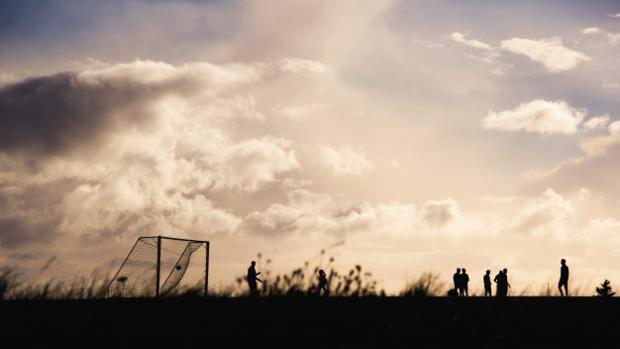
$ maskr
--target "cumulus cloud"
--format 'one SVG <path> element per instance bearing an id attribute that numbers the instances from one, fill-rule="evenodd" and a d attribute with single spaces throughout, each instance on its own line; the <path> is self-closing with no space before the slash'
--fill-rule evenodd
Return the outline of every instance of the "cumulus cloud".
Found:
<path id="1" fill-rule="evenodd" d="M 616 133 L 620 132 L 620 121 L 615 121 L 611 123 L 608 128 L 610 133 L 612 134 L 616 134 Z"/>
<path id="2" fill-rule="evenodd" d="M 374 236 L 397 237 L 403 238 L 415 236 L 440 236 L 459 239 L 468 237 L 497 236 L 504 234 L 512 234 L 518 236 L 537 236 L 566 241 L 566 237 L 584 238 L 583 231 L 588 225 L 589 219 L 584 222 L 575 219 L 582 204 L 591 197 L 587 190 L 582 189 L 574 196 L 568 197 L 548 188 L 541 193 L 531 196 L 511 197 L 500 202 L 508 205 L 506 212 L 492 211 L 480 214 L 461 210 L 459 204 L 452 198 L 426 201 L 419 207 L 412 203 L 386 202 L 372 204 L 366 201 L 347 201 L 337 200 L 328 194 L 313 193 L 305 189 L 300 189 L 289 192 L 287 202 L 273 204 L 261 211 L 253 211 L 244 217 L 240 229 L 247 234 L 261 236 L 269 239 L 296 236 L 308 238 L 319 233 L 333 235 L 338 237 L 362 235 L 367 237 Z"/>
<path id="3" fill-rule="evenodd" d="M 502 41 L 501 46 L 502 49 L 516 54 L 525 55 L 533 61 L 543 64 L 549 71 L 556 72 L 566 71 L 574 69 L 581 63 L 591 60 L 587 55 L 581 52 L 570 49 L 564 46 L 561 39 L 557 37 L 552 38 L 534 39 L 514 38 Z"/>
<path id="4" fill-rule="evenodd" d="M 279 203 L 273 204 L 263 211 L 255 211 L 248 214 L 244 219 L 240 229 L 249 234 L 256 234 L 269 238 L 289 236 L 297 234 L 306 237 L 318 233 L 339 236 L 363 234 L 370 235 L 407 236 L 442 233 L 450 232 L 444 229 L 462 219 L 463 215 L 454 199 L 427 201 L 420 210 L 413 203 L 385 202 L 373 204 L 366 201 L 340 201 L 327 194 L 314 193 L 304 189 L 289 191 L 287 203 Z"/>
<path id="5" fill-rule="evenodd" d="M 324 165 L 331 170 L 332 173 L 337 176 L 354 175 L 360 175 L 373 167 L 372 163 L 368 160 L 364 151 L 360 150 L 356 150 L 350 147 L 342 147 L 335 149 L 329 146 L 321 145 L 319 149 L 321 160 Z"/>
<path id="6" fill-rule="evenodd" d="M 514 109 L 497 112 L 491 111 L 481 121 L 483 129 L 493 129 L 511 131 L 521 131 L 548 134 L 558 133 L 563 134 L 573 134 L 577 132 L 580 124 L 586 115 L 586 111 L 572 107 L 565 102 L 560 100 L 556 101 L 548 101 L 539 99 L 521 104 Z"/>
<path id="7" fill-rule="evenodd" d="M 589 131 L 606 128 L 608 124 L 610 119 L 609 115 L 605 114 L 600 116 L 590 118 L 582 124 L 582 128 L 586 130 L 587 131 Z"/>
<path id="8" fill-rule="evenodd" d="M 230 234 L 238 230 L 241 218 L 212 199 L 216 192 L 255 192 L 266 186 L 287 182 L 287 173 L 300 167 L 291 141 L 285 137 L 256 134 L 233 139 L 226 127 L 246 122 L 263 123 L 265 119 L 247 88 L 263 77 L 263 66 L 256 64 L 213 65 L 208 63 L 173 65 L 150 61 L 137 61 L 132 63 L 107 65 L 75 72 L 57 74 L 13 83 L 0 89 L 0 196 L 0 246 L 8 247 L 51 240 L 61 235 L 76 238 L 131 238 L 137 234 L 164 231 L 180 234 Z"/>
<path id="9" fill-rule="evenodd" d="M 535 235 L 552 234 L 558 235 L 564 238 L 569 232 L 570 227 L 569 224 L 570 218 L 574 213 L 576 209 L 574 203 L 570 200 L 565 198 L 551 189 L 547 189 L 541 196 L 533 199 L 526 203 L 526 204 L 516 216 L 513 223 L 516 231 Z"/>
<path id="10" fill-rule="evenodd" d="M 298 168 L 299 164 L 294 151 L 291 147 L 291 142 L 282 138 L 265 137 L 261 139 L 255 139 L 247 140 L 230 146 L 217 156 L 220 157 L 217 175 L 217 186 L 224 186 L 234 189 L 240 189 L 246 191 L 256 191 L 261 184 L 274 181 L 278 173 L 289 171 Z"/>
<path id="11" fill-rule="evenodd" d="M 260 76 L 260 70 L 253 66 L 234 65 L 230 66 L 217 66 L 206 63 L 190 64 L 178 67 L 159 62 L 147 61 L 137 61 L 133 63 L 112 65 L 100 69 L 88 70 L 77 73 L 64 73 L 31 79 L 6 86 L 0 89 L 0 120 L 3 126 L 0 130 L 0 151 L 24 151 L 34 154 L 50 155 L 70 152 L 82 146 L 97 144 L 106 134 L 126 128 L 147 127 L 155 120 L 149 108 L 166 95 L 192 95 L 199 93 L 216 94 L 233 85 L 237 86 L 254 81 Z"/>

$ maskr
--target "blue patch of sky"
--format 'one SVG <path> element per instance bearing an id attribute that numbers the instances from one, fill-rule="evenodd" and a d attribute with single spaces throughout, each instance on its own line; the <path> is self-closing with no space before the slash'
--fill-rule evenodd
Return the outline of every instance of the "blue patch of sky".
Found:
<path id="1" fill-rule="evenodd" d="M 0 1 L 0 46 L 7 48 L 13 45 L 26 45 L 42 49 L 62 43 L 69 43 L 97 35 L 99 30 L 104 27 L 107 21 L 125 17 L 128 13 L 138 21 L 144 20 L 143 15 L 148 16 L 148 11 L 144 13 L 136 12 L 137 8 L 148 10 L 149 6 L 155 6 L 163 4 L 188 3 L 225 8 L 230 8 L 231 12 L 240 4 L 235 0 L 226 1 L 222 0 L 199 1 L 195 0 L 138 0 L 126 1 L 114 0 L 106 1 L 84 0 L 21 0 L 19 1 Z M 234 34 L 234 23 L 227 27 L 221 26 L 216 28 L 210 27 L 207 22 L 204 27 L 196 29 L 202 35 L 208 34 L 210 39 L 224 39 Z M 175 23 L 153 23 L 153 25 L 174 28 Z M 124 28 L 118 28 L 121 32 Z"/>

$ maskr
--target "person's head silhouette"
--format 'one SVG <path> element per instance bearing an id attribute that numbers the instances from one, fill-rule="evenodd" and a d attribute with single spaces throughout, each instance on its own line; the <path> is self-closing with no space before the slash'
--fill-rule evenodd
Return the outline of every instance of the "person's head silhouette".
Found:
<path id="1" fill-rule="evenodd" d="M 457 268 L 456 271 L 457 274 L 460 273 L 461 269 L 459 268 Z"/>
<path id="2" fill-rule="evenodd" d="M 503 271 L 504 274 L 507 274 L 507 268 L 504 268 Z"/>
<path id="3" fill-rule="evenodd" d="M 466 273 L 466 269 L 464 268 L 462 268 L 462 273 L 465 274 Z"/>
<path id="4" fill-rule="evenodd" d="M 319 273 L 320 276 L 324 276 L 325 274 L 324 270 L 322 268 L 321 270 L 320 268 Z"/>
<path id="5" fill-rule="evenodd" d="M 561 261 L 561 265 L 565 265 L 566 264 L 566 260 L 562 258 Z"/>
<path id="6" fill-rule="evenodd" d="M 492 270 L 486 270 L 486 274 L 489 275 L 491 271 Z"/>
<path id="7" fill-rule="evenodd" d="M 251 265 L 253 268 L 256 264 L 256 262 L 255 261 L 251 261 Z"/>

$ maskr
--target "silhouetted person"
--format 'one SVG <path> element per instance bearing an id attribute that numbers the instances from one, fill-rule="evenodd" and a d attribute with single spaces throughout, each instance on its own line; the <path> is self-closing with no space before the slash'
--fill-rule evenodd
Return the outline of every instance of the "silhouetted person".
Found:
<path id="1" fill-rule="evenodd" d="M 566 266 L 566 261 L 565 259 L 561 259 L 560 279 L 558 285 L 559 290 L 561 295 L 564 296 L 568 296 L 568 289 L 569 269 L 567 265 Z"/>
<path id="2" fill-rule="evenodd" d="M 503 270 L 500 270 L 496 276 L 495 276 L 493 281 L 496 282 L 496 297 L 505 297 L 507 293 L 507 278 L 506 278 Z"/>
<path id="3" fill-rule="evenodd" d="M 467 273 L 465 268 L 462 268 L 461 279 L 461 286 L 460 295 L 463 296 L 468 296 L 468 287 L 469 277 Z"/>
<path id="4" fill-rule="evenodd" d="M 318 292 L 319 296 L 321 295 L 321 291 L 323 291 L 323 295 L 328 296 L 329 294 L 329 290 L 327 285 L 328 283 L 326 276 L 326 274 L 323 269 L 319 270 L 318 283 Z"/>
<path id="5" fill-rule="evenodd" d="M 250 291 L 250 295 L 253 296 L 257 296 L 258 294 L 257 285 L 257 281 L 262 283 L 262 280 L 257 276 L 261 273 L 259 272 L 257 273 L 255 269 L 256 262 L 255 261 L 251 261 L 251 265 L 248 269 L 247 273 L 247 277 L 246 277 Z"/>
<path id="6" fill-rule="evenodd" d="M 460 294 L 460 286 L 461 274 L 460 276 L 461 269 L 459 268 L 457 268 L 455 274 L 453 274 L 453 278 L 454 288 L 455 291 Z"/>
<path id="7" fill-rule="evenodd" d="M 508 292 L 508 288 L 512 287 L 511 286 L 508 281 L 507 273 L 507 269 L 505 268 L 504 267 L 502 274 L 501 283 L 502 281 L 502 290 L 503 294 L 502 297 L 506 297 Z"/>
<path id="8" fill-rule="evenodd" d="M 485 297 L 489 297 L 492 296 L 492 290 L 491 285 L 492 287 L 490 276 L 490 270 L 487 270 L 484 276 L 483 275 L 484 293 Z"/>

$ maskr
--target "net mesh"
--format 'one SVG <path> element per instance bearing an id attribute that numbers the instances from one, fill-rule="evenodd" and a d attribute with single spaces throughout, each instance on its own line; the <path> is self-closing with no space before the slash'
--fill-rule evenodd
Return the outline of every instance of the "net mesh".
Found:
<path id="1" fill-rule="evenodd" d="M 160 248 L 160 296 L 172 295 L 187 292 L 203 294 L 205 281 L 206 243 L 191 241 L 162 238 Z M 157 271 L 157 252 L 158 246 L 157 237 L 141 237 L 136 243 L 110 285 L 108 295 L 116 297 L 156 297 Z"/>

